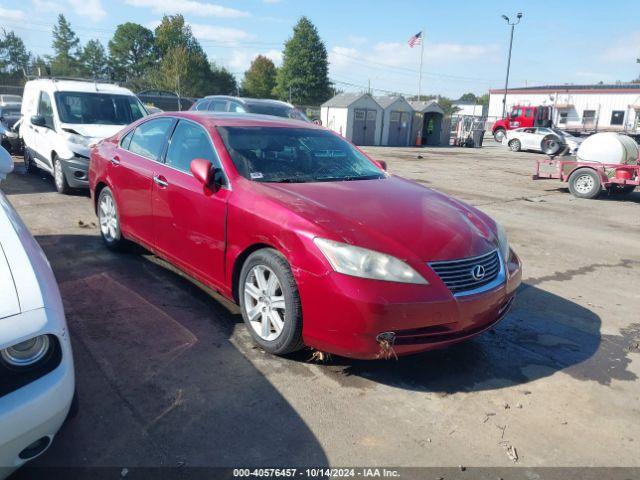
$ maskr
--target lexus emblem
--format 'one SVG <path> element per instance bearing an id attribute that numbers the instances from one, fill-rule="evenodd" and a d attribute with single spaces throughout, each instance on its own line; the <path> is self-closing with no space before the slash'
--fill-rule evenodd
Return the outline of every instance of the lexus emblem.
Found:
<path id="1" fill-rule="evenodd" d="M 472 268 L 471 273 L 472 276 L 474 280 L 480 280 L 484 278 L 486 272 L 484 266 L 480 265 L 477 265 Z"/>

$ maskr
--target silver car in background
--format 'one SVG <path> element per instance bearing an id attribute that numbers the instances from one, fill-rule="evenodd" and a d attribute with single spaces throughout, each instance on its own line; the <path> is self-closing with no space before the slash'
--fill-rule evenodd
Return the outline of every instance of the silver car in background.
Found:
<path id="1" fill-rule="evenodd" d="M 546 154 L 553 155 L 558 154 L 565 144 L 569 149 L 569 153 L 574 155 L 584 138 L 573 136 L 567 132 L 556 128 L 542 127 L 525 127 L 507 131 L 502 141 L 503 145 L 507 146 L 514 152 L 524 150 L 542 152 Z"/>

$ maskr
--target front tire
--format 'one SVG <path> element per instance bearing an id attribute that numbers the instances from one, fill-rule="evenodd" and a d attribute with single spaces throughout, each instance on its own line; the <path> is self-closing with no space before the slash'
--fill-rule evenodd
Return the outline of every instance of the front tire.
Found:
<path id="1" fill-rule="evenodd" d="M 254 341 L 269 353 L 277 355 L 287 354 L 302 348 L 302 314 L 301 303 L 296 283 L 288 263 L 280 253 L 273 249 L 265 248 L 252 253 L 243 265 L 239 280 L 239 299 L 243 318 Z"/>
<path id="2" fill-rule="evenodd" d="M 568 184 L 570 192 L 577 198 L 593 199 L 600 195 L 602 189 L 600 177 L 594 170 L 587 168 L 583 168 L 575 171 L 569 176 Z"/>
<path id="3" fill-rule="evenodd" d="M 97 212 L 102 240 L 109 249 L 116 251 L 122 250 L 125 244 L 125 240 L 122 235 L 120 228 L 119 218 L 117 204 L 109 187 L 105 187 L 101 191 L 98 199 Z"/>
<path id="4" fill-rule="evenodd" d="M 60 160 L 55 155 L 53 158 L 54 181 L 56 189 L 60 194 L 68 194 L 72 191 L 68 183 L 61 164 Z"/>
<path id="5" fill-rule="evenodd" d="M 521 142 L 517 139 L 513 139 L 508 144 L 511 151 L 515 152 L 519 152 L 521 149 Z"/>
<path id="6" fill-rule="evenodd" d="M 499 143 L 502 143 L 503 138 L 504 140 L 505 133 L 505 129 L 501 128 L 498 128 L 493 132 L 494 140 Z"/>

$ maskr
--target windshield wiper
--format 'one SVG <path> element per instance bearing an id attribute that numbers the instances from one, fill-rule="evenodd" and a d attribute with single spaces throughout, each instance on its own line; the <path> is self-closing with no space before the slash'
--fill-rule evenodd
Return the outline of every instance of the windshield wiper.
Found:
<path id="1" fill-rule="evenodd" d="M 277 179 L 273 179 L 263 180 L 264 183 L 305 183 L 309 181 L 307 179 L 299 178 L 279 178 Z"/>
<path id="2" fill-rule="evenodd" d="M 321 182 L 328 181 L 350 181 L 363 180 L 380 179 L 384 177 L 382 175 L 374 174 L 376 175 L 354 176 L 341 176 L 319 177 L 314 180 Z"/>

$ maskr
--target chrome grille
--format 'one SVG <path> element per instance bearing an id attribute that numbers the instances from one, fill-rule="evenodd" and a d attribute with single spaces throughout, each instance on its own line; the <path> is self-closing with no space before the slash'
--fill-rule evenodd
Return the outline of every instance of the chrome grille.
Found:
<path id="1" fill-rule="evenodd" d="M 498 276 L 502 273 L 501 262 L 497 249 L 486 254 L 480 256 L 456 260 L 432 262 L 428 264 L 446 285 L 453 294 L 461 294 L 479 289 L 486 286 L 488 287 L 494 282 L 498 280 Z"/>

